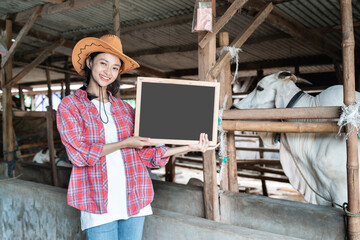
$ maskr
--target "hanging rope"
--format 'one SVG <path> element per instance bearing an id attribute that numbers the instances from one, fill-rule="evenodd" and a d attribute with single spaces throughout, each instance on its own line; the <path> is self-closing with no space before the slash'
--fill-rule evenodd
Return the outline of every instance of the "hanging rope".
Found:
<path id="1" fill-rule="evenodd" d="M 238 72 L 239 56 L 238 56 L 240 51 L 241 53 L 242 51 L 242 49 L 241 48 L 237 48 L 228 46 L 227 46 L 223 47 L 224 52 L 225 51 L 228 51 L 230 54 L 233 60 L 235 57 L 236 64 L 235 75 L 234 73 L 233 79 L 231 83 L 232 84 L 234 84 L 237 78 Z"/>
<path id="2" fill-rule="evenodd" d="M 351 123 L 351 128 L 349 132 L 346 134 L 345 139 L 349 139 L 348 138 L 355 128 L 357 131 L 358 132 L 360 128 L 360 111 L 359 113 L 360 107 L 360 102 L 356 101 L 354 104 L 347 106 L 343 105 L 342 108 L 342 112 L 339 120 L 337 124 L 339 126 L 340 126 L 339 130 L 338 135 L 340 135 L 340 130 L 349 123 L 350 125 Z"/>

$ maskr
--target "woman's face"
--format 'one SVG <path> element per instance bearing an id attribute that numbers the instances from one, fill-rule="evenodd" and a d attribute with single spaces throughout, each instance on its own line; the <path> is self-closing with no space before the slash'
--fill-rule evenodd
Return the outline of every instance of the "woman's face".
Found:
<path id="1" fill-rule="evenodd" d="M 107 86 L 115 81 L 119 73 L 120 67 L 121 67 L 121 63 L 119 58 L 111 54 L 107 53 L 101 53 L 97 55 L 96 55 L 94 59 L 92 61 L 89 57 L 86 61 L 87 65 L 91 71 L 91 79 L 98 83 L 101 87 Z"/>

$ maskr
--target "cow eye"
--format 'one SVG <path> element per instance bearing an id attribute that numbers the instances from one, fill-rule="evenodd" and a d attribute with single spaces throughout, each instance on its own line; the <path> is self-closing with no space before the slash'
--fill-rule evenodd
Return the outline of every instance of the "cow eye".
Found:
<path id="1" fill-rule="evenodd" d="M 263 87 L 259 86 L 258 85 L 256 89 L 259 91 L 263 91 L 265 89 Z"/>

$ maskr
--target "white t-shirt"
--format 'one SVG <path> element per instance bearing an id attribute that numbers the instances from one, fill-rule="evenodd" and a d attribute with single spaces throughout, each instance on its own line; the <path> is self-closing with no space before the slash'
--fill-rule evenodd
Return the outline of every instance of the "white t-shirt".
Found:
<path id="1" fill-rule="evenodd" d="M 81 211 L 81 226 L 82 230 L 100 225 L 121 219 L 128 219 L 129 217 L 127 212 L 126 185 L 125 169 L 123 160 L 120 149 L 106 155 L 106 160 L 108 180 L 108 200 L 107 213 L 101 214 L 95 214 L 84 211 Z M 111 103 L 109 102 L 101 105 L 101 119 L 106 122 L 108 118 L 108 123 L 103 123 L 105 134 L 105 144 L 116 142 L 118 142 L 116 125 L 111 114 Z M 152 209 L 150 204 L 140 210 L 140 211 L 136 216 L 144 216 L 152 214 Z M 99 112 L 99 101 L 93 99 L 92 101 L 98 110 Z M 106 116 L 104 111 L 104 104 L 105 105 Z"/>

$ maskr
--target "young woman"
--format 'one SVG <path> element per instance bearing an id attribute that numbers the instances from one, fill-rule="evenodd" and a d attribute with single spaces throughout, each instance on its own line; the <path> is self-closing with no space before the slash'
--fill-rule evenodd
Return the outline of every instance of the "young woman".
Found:
<path id="1" fill-rule="evenodd" d="M 125 73 L 140 66 L 134 60 L 123 54 L 121 42 L 119 38 L 113 35 L 106 35 L 99 38 L 88 37 L 79 41 L 73 49 L 72 62 L 75 69 L 79 74 L 86 77 L 86 83 L 73 94 L 64 98 L 59 106 L 57 114 L 57 126 L 73 167 L 70 179 L 67 199 L 69 205 L 81 210 L 81 222 L 82 230 L 86 230 L 87 239 L 141 239 L 145 216 L 152 214 L 151 203 L 153 199 L 153 188 L 146 167 L 161 167 L 165 165 L 171 155 L 196 151 L 204 152 L 215 147 L 209 147 L 209 142 L 206 134 L 201 134 L 199 144 L 173 148 L 169 148 L 165 146 L 156 146 L 149 138 L 133 137 L 134 117 L 134 111 L 130 105 L 113 96 L 119 89 L 119 84 L 116 80 L 119 74 Z"/>

